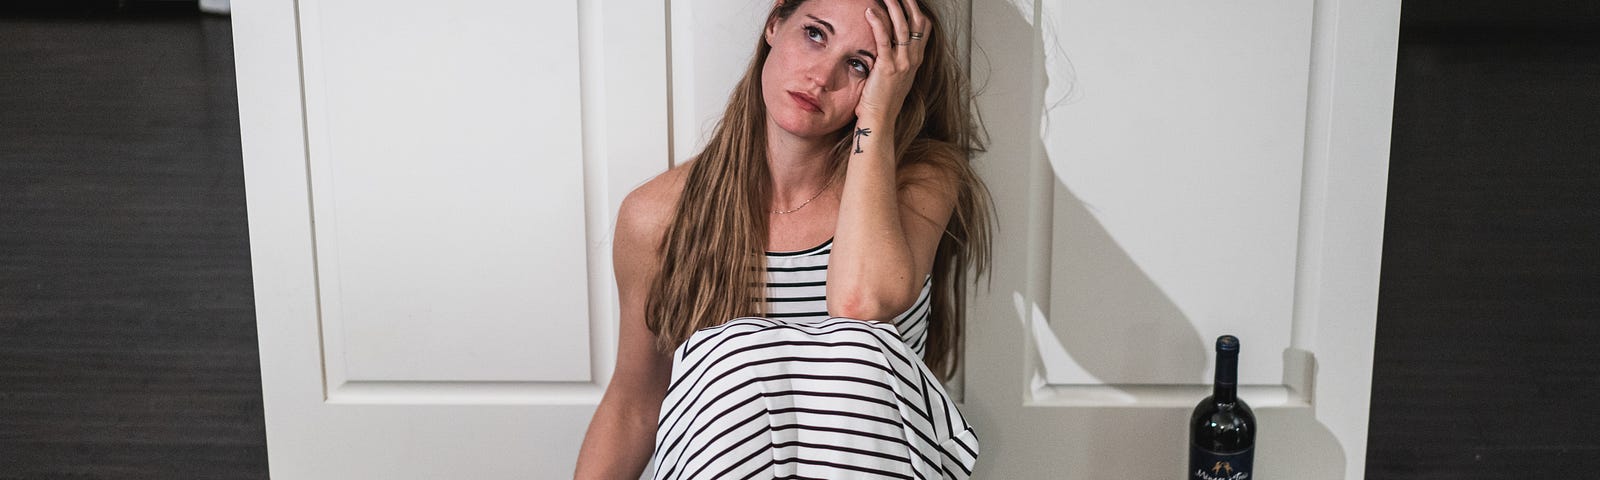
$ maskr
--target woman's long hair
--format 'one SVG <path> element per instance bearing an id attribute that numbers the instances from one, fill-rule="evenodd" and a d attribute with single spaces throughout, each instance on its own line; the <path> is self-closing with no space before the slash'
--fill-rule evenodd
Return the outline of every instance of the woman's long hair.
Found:
<path id="1" fill-rule="evenodd" d="M 756 53 L 732 93 L 724 113 L 708 143 L 692 162 L 672 220 L 662 240 L 660 272 L 653 282 L 645 309 L 645 323 L 655 335 L 659 352 L 671 353 L 697 330 L 718 325 L 736 317 L 765 314 L 765 250 L 767 245 L 771 179 L 766 159 L 765 112 L 761 72 L 771 49 L 764 38 L 758 38 Z M 923 6 L 933 32 L 927 35 L 924 59 L 895 122 L 894 143 L 899 166 L 927 162 L 959 180 L 956 205 L 937 250 L 932 272 L 932 298 L 924 361 L 942 381 L 948 381 L 962 362 L 968 270 L 975 269 L 974 281 L 986 271 L 990 262 L 991 206 L 989 192 L 968 163 L 976 153 L 984 151 L 967 77 L 935 8 Z M 842 177 L 851 146 L 851 124 L 832 134 L 837 138 L 830 159 L 834 178 Z M 805 0 L 789 0 L 770 11 L 766 24 L 789 17 Z M 906 188 L 909 180 L 902 178 L 898 188 Z"/>

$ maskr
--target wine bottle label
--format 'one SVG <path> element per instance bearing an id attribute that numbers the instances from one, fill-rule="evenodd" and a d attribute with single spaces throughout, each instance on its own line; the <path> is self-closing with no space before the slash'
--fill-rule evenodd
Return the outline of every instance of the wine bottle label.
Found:
<path id="1" fill-rule="evenodd" d="M 1229 454 L 1221 454 L 1213 452 L 1191 445 L 1190 464 L 1189 472 L 1191 480 L 1247 480 L 1253 478 L 1253 447 L 1240 452 Z"/>

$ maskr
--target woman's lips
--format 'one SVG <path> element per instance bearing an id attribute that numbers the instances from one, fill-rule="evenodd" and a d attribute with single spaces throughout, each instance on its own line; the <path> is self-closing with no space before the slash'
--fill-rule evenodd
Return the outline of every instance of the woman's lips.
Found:
<path id="1" fill-rule="evenodd" d="M 794 92 L 788 92 L 791 97 L 802 109 L 813 112 L 821 112 L 820 107 L 812 100 L 801 94 Z"/>

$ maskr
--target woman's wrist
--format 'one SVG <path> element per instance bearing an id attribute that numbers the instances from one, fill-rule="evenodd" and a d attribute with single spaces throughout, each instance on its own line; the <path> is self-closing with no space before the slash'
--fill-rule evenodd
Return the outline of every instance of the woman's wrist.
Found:
<path id="1" fill-rule="evenodd" d="M 856 157 L 878 152 L 893 152 L 894 129 L 891 121 L 870 117 L 858 119 L 852 132 L 854 145 L 851 156 Z"/>
<path id="2" fill-rule="evenodd" d="M 866 127 L 871 128 L 875 131 L 880 128 L 887 129 L 892 126 L 893 122 L 891 117 L 879 115 L 866 115 L 862 116 L 858 116 L 856 120 L 856 128 Z"/>

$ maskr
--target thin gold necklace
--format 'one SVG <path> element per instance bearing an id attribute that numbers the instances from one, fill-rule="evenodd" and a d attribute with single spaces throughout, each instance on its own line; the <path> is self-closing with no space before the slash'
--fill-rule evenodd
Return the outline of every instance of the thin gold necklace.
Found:
<path id="1" fill-rule="evenodd" d="M 817 198 L 830 187 L 832 183 L 838 176 L 833 176 L 825 186 L 821 189 L 812 197 L 793 209 L 782 211 L 773 210 L 772 213 L 777 214 L 787 214 L 799 210 Z"/>

